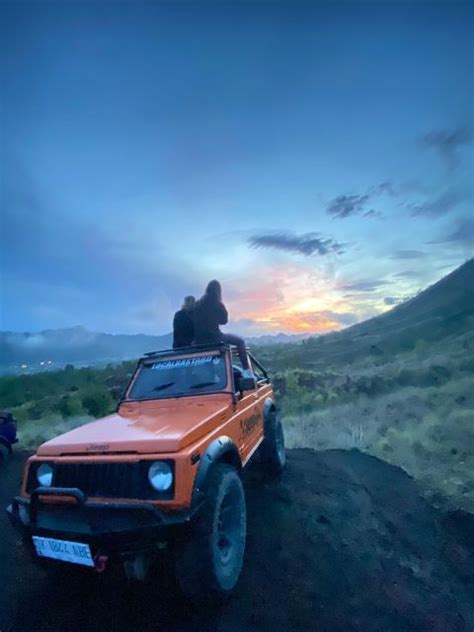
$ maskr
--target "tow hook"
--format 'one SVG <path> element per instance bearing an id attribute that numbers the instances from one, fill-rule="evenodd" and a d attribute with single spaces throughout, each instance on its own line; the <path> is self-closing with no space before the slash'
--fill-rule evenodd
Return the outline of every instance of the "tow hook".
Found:
<path id="1" fill-rule="evenodd" d="M 107 555 L 99 554 L 95 556 L 94 561 L 94 569 L 96 573 L 101 573 L 105 571 L 107 566 L 108 560 L 109 559 Z"/>

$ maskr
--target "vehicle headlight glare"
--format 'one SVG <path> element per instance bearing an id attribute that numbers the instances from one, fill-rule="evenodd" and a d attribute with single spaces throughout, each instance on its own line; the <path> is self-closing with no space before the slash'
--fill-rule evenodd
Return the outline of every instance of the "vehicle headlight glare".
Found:
<path id="1" fill-rule="evenodd" d="M 53 469 L 51 465 L 47 463 L 42 463 L 38 468 L 36 474 L 37 480 L 40 486 L 46 487 L 50 487 L 52 484 L 53 473 Z"/>
<path id="2" fill-rule="evenodd" d="M 151 464 L 148 474 L 148 478 L 151 485 L 156 491 L 165 491 L 169 490 L 173 482 L 173 473 L 171 468 L 165 461 L 156 461 Z"/>

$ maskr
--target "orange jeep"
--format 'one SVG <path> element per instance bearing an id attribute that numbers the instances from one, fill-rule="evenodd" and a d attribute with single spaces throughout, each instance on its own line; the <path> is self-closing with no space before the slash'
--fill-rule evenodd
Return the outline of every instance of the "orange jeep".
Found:
<path id="1" fill-rule="evenodd" d="M 241 572 L 246 536 L 246 503 L 241 479 L 243 470 L 257 453 L 265 472 L 277 475 L 286 463 L 282 425 L 277 416 L 272 386 L 264 368 L 250 355 L 256 379 L 244 378 L 236 356 L 228 345 L 215 345 L 151 353 L 140 360 L 116 413 L 77 428 L 41 445 L 25 466 L 20 495 L 14 499 L 7 510 L 13 523 L 21 530 L 35 559 L 47 564 L 72 563 L 100 571 L 120 563 L 128 577 L 142 579 L 150 563 L 161 549 L 168 549 L 174 558 L 176 576 L 183 591 L 191 597 L 226 595 L 234 588 Z"/>

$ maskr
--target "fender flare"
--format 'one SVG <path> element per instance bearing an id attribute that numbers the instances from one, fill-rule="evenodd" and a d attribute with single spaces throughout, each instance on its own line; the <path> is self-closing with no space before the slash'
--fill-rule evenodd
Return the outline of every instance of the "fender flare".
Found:
<path id="1" fill-rule="evenodd" d="M 201 495 L 208 475 L 213 465 L 217 462 L 222 461 L 235 464 L 241 469 L 241 461 L 239 452 L 236 446 L 230 437 L 226 436 L 221 436 L 210 443 L 200 460 L 197 472 L 195 477 L 193 489 L 193 503 Z"/>
<path id="2" fill-rule="evenodd" d="M 265 400 L 264 405 L 263 411 L 264 421 L 264 430 L 267 425 L 270 419 L 270 415 L 271 411 L 276 413 L 277 409 L 275 403 L 273 399 L 269 397 Z"/>
<path id="3" fill-rule="evenodd" d="M 276 407 L 275 403 L 273 399 L 269 397 L 269 398 L 266 399 L 264 403 L 264 407 L 263 412 L 266 420 L 269 414 L 272 410 L 276 412 Z"/>

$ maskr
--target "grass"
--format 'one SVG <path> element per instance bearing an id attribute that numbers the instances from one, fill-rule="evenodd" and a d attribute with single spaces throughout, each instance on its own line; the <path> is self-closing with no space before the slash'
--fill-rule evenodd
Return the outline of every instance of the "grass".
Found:
<path id="1" fill-rule="evenodd" d="M 93 420 L 93 417 L 86 415 L 82 415 L 65 418 L 58 414 L 45 417 L 38 420 L 26 420 L 20 425 L 19 432 L 20 446 L 29 451 L 34 451 L 40 444 L 57 436 Z"/>
<path id="2" fill-rule="evenodd" d="M 467 337 L 463 336 L 441 349 L 426 345 L 411 352 L 392 357 L 389 362 L 379 363 L 363 358 L 346 367 L 323 371 L 292 369 L 275 374 L 275 382 L 279 391 L 288 447 L 309 447 L 317 450 L 335 448 L 348 449 L 357 448 L 403 468 L 418 481 L 421 490 L 435 505 L 474 511 L 474 363 L 466 353 Z"/>

